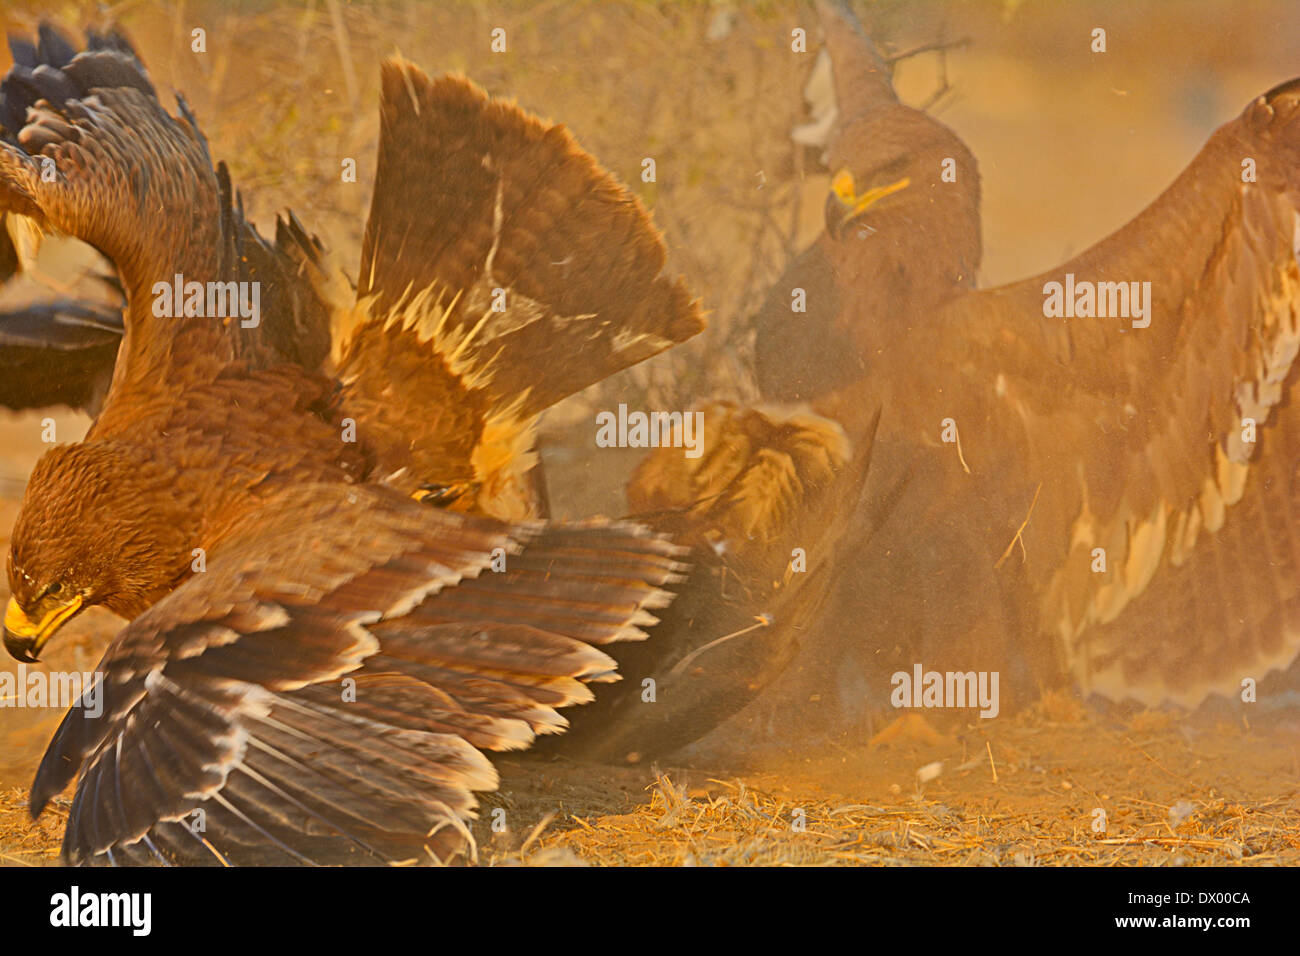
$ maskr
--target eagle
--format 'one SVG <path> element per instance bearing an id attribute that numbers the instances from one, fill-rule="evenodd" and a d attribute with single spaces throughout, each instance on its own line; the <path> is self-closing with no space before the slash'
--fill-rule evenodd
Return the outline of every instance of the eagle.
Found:
<path id="1" fill-rule="evenodd" d="M 974 155 L 951 129 L 898 101 L 886 62 L 844 6 L 820 3 L 834 79 L 837 117 L 826 151 L 831 174 L 825 230 L 778 281 L 755 320 L 757 380 L 768 402 L 802 402 L 840 425 L 851 442 L 871 429 L 875 440 L 866 498 L 902 489 L 886 520 L 847 508 L 839 517 L 850 524 L 830 595 L 771 706 L 800 709 L 799 731 L 843 729 L 888 698 L 890 674 L 916 665 L 941 671 L 1001 671 L 1004 711 L 1062 682 L 1111 700 L 1193 707 L 1290 668 L 1300 651 L 1300 506 L 1297 481 L 1300 381 L 1300 80 L 1289 80 L 1257 97 L 1216 133 L 1169 188 L 1116 234 L 1043 275 L 995 288 L 976 288 L 981 249 L 979 172 Z M 790 313 L 793 288 L 807 290 L 807 315 Z"/>
<path id="2" fill-rule="evenodd" d="M 606 644 L 643 638 L 683 574 L 682 550 L 636 522 L 597 519 L 561 525 L 542 521 L 533 440 L 539 414 L 560 399 L 698 333 L 704 320 L 682 280 L 667 275 L 665 246 L 641 205 L 558 126 L 539 120 L 457 76 L 430 77 L 399 57 L 382 64 L 380 146 L 355 288 L 294 216 L 278 218 L 274 240 L 258 235 L 183 99 L 169 115 L 130 45 L 118 34 L 92 35 L 84 52 L 47 28 L 37 44 L 15 43 L 14 66 L 0 86 L 0 211 L 91 244 L 113 262 L 126 295 L 125 325 L 104 404 L 83 442 L 51 448 L 34 467 L 10 541 L 5 646 L 20 660 L 35 661 L 59 627 L 92 605 L 127 619 L 96 669 L 102 717 L 73 706 L 55 734 L 31 787 L 32 814 L 77 781 L 62 850 L 71 863 L 331 863 L 473 858 L 474 793 L 497 785 L 486 751 L 518 750 L 566 726 L 557 709 L 592 699 L 588 684 L 616 678 Z M 222 306 L 256 291 L 259 316 Z"/>
<path id="3" fill-rule="evenodd" d="M 575 716 L 563 743 L 564 755 L 613 762 L 671 753 L 704 736 L 746 706 L 782 675 L 820 614 L 834 578 L 831 567 L 842 546 L 866 544 L 841 540 L 849 527 L 838 517 L 863 497 L 873 445 L 870 432 L 851 442 L 840 424 L 797 404 L 749 403 L 712 399 L 694 409 L 704 426 L 701 456 L 691 459 L 672 446 L 656 448 L 639 463 L 625 487 L 631 516 L 688 549 L 689 578 L 676 587 L 674 603 L 663 611 L 652 640 L 610 649 L 626 679 Z M 889 498 L 862 501 L 877 524 Z M 653 681 L 655 707 L 645 707 L 646 679 Z"/>

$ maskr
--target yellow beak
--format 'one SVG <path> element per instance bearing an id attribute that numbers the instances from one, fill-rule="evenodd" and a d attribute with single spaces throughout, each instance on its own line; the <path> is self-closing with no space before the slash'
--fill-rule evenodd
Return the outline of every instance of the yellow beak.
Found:
<path id="1" fill-rule="evenodd" d="M 15 599 L 10 599 L 4 616 L 5 644 L 12 656 L 20 660 L 35 661 L 40 651 L 49 639 L 65 622 L 79 611 L 83 602 L 82 596 L 78 595 L 65 604 L 54 608 L 44 615 L 39 622 L 31 621 Z"/>
<path id="2" fill-rule="evenodd" d="M 910 185 L 910 178 L 905 177 L 893 183 L 869 189 L 861 195 L 857 194 L 854 179 L 851 172 L 846 168 L 836 173 L 832 180 L 831 187 L 833 193 L 845 210 L 842 222 L 846 222 L 864 212 L 871 206 L 885 197 L 906 188 Z"/>

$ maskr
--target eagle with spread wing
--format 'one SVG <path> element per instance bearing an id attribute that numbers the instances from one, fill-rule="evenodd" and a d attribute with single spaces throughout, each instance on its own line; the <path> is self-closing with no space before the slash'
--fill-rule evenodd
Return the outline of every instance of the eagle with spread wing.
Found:
<path id="1" fill-rule="evenodd" d="M 1300 502 L 1298 494 L 1300 297 L 1300 81 L 1291 80 L 1258 97 L 1214 135 L 1175 183 L 1123 229 L 1048 274 L 998 288 L 975 290 L 980 255 L 979 176 L 974 157 L 952 130 L 896 100 L 887 64 L 844 8 L 822 3 L 839 115 L 827 152 L 832 177 L 825 232 L 778 283 L 757 321 L 757 364 L 762 392 L 771 401 L 805 401 L 856 437 L 879 409 L 870 487 L 906 486 L 898 505 L 880 527 L 844 514 L 855 527 L 847 542 L 873 535 L 870 547 L 852 550 L 806 656 L 792 668 L 787 700 L 801 702 L 833 685 L 844 689 L 838 715 L 888 695 L 888 674 L 920 663 L 942 671 L 1002 670 L 1004 707 L 1067 675 L 1080 689 L 1113 698 L 1192 705 L 1291 666 L 1300 650 Z M 1067 319 L 1048 305 L 1048 295 L 1077 281 L 1080 308 Z M 1151 292 L 1144 317 L 1121 304 L 1145 283 Z M 807 289 L 808 316 L 790 314 L 790 289 Z M 1084 287 L 1105 290 L 1088 306 Z"/>
<path id="2" fill-rule="evenodd" d="M 63 850 L 71 862 L 271 863 L 447 859 L 474 847 L 465 822 L 497 776 L 482 752 L 517 749 L 566 726 L 557 709 L 591 699 L 587 684 L 615 677 L 603 644 L 642 637 L 683 570 L 678 549 L 636 523 L 594 520 L 565 526 L 540 522 L 532 435 L 539 413 L 556 401 L 699 332 L 700 311 L 680 281 L 666 276 L 664 246 L 642 207 L 559 127 L 539 121 L 456 76 L 432 79 L 399 58 L 384 63 L 376 180 L 355 293 L 295 218 L 280 219 L 273 243 L 254 231 L 183 100 L 178 119 L 164 111 L 140 62 L 118 36 L 95 37 L 80 54 L 50 30 L 37 48 L 19 43 L 0 105 L 0 209 L 92 244 L 115 264 L 128 300 L 124 335 L 103 409 L 83 442 L 50 449 L 33 471 L 11 539 L 5 644 L 17 658 L 34 661 L 57 629 L 89 605 L 103 606 L 129 620 L 98 665 L 103 716 L 73 707 L 51 743 L 32 788 L 33 814 L 76 779 Z M 159 302 L 171 284 L 257 284 L 261 321 L 213 312 L 200 294 L 165 318 Z"/>

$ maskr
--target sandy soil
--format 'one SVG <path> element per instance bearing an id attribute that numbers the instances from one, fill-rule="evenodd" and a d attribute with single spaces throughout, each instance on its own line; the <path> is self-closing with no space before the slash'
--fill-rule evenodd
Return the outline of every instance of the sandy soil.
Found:
<path id="1" fill-rule="evenodd" d="M 711 309 L 712 328 L 699 340 L 571 400 L 551 415 L 543 438 L 553 502 L 559 515 L 622 511 L 621 484 L 635 455 L 593 456 L 588 425 L 592 411 L 632 397 L 674 408 L 706 395 L 750 396 L 747 317 L 784 264 L 819 228 L 826 176 L 786 135 L 802 118 L 800 93 L 810 62 L 784 53 L 791 23 L 814 23 L 806 8 L 783 3 L 744 9 L 715 37 L 721 5 L 549 4 L 344 6 L 336 24 L 327 4 L 236 13 L 216 1 L 125 4 L 122 14 L 160 89 L 183 89 L 260 223 L 290 205 L 334 248 L 355 256 L 372 174 L 363 160 L 359 184 L 339 185 L 339 157 L 374 155 L 377 59 L 396 48 L 430 70 L 461 69 L 493 90 L 566 122 L 585 145 L 630 183 L 647 153 L 659 160 L 660 183 L 636 185 L 666 234 L 672 262 Z M 737 740 L 733 752 L 694 756 L 688 765 L 595 766 L 524 755 L 501 760 L 502 790 L 485 796 L 478 855 L 486 863 L 701 864 L 1292 864 L 1300 862 L 1300 715 L 1279 708 L 1247 721 L 1226 712 L 1137 711 L 1088 705 L 1053 694 L 1018 715 L 967 725 L 904 723 L 897 737 L 842 741 L 817 752 L 758 760 Z M 1130 219 L 1183 168 L 1212 131 L 1258 93 L 1296 73 L 1300 10 L 1294 3 L 1008 3 L 881 5 L 877 25 L 895 50 L 939 39 L 971 39 L 946 57 L 948 92 L 934 108 L 977 153 L 984 182 L 985 286 L 1051 267 Z M 0 708 L 0 863 L 54 863 L 66 800 L 33 824 L 25 812 L 26 788 L 58 713 Z M 28 469 L 42 450 L 40 416 L 0 415 L 0 530 L 10 528 Z M 50 650 L 49 667 L 85 669 L 97 659 L 118 622 L 94 611 L 73 621 Z M 931 54 L 903 62 L 897 81 L 906 102 L 923 103 L 943 84 L 943 63 Z M 0 12 L 6 30 L 28 31 L 49 5 L 16 3 Z M 1113 52 L 1102 62 L 1087 52 L 1087 32 L 1099 23 L 1110 30 Z M 483 38 L 499 22 L 511 31 L 512 55 L 491 55 Z M 55 414 L 59 440 L 75 440 L 87 425 L 84 417 Z M 188 51 L 193 26 L 209 30 L 209 54 L 198 59 Z M 66 24 L 93 15 L 67 3 Z"/>
<path id="2" fill-rule="evenodd" d="M 489 799 L 524 826 L 486 839 L 482 858 L 491 862 L 583 862 L 597 864 L 716 865 L 1293 865 L 1300 862 L 1300 767 L 1295 714 L 1270 719 L 1261 727 L 1231 726 L 1209 716 L 1146 711 L 1127 715 L 1089 712 L 1069 698 L 1053 696 L 1015 719 L 989 721 L 925 740 L 925 732 L 888 744 L 799 757 L 766 767 L 621 769 L 591 768 L 557 761 L 539 769 L 505 761 L 505 789 Z M 535 837 L 532 830 L 552 812 L 553 816 Z"/>
<path id="3" fill-rule="evenodd" d="M 1300 865 L 1300 714 L 1269 714 L 1252 725 L 1215 714 L 1087 709 L 1070 696 L 1051 695 L 1018 717 L 940 730 L 916 719 L 904 720 L 898 737 L 773 761 L 715 758 L 718 762 L 615 767 L 524 755 L 500 758 L 501 790 L 484 795 L 476 833 L 479 863 L 490 865 L 1004 865 L 1211 866 Z M 34 824 L 26 812 L 26 789 L 11 776 L 22 768 L 9 765 L 0 799 L 0 861 L 13 865 L 55 864 L 68 802 L 62 797 Z M 31 752 L 44 733 L 8 734 L 5 742 Z"/>

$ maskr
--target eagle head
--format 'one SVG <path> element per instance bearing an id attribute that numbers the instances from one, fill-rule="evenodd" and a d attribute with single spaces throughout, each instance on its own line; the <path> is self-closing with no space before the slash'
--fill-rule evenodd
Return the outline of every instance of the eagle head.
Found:
<path id="1" fill-rule="evenodd" d="M 174 587 L 187 574 L 190 548 L 195 536 L 184 510 L 169 492 L 164 469 L 134 448 L 109 441 L 89 441 L 55 447 L 43 456 L 32 472 L 12 534 L 6 567 L 11 595 L 4 618 L 6 649 L 18 660 L 33 661 L 58 628 L 89 606 L 101 605 L 126 618 L 134 617 Z"/>

